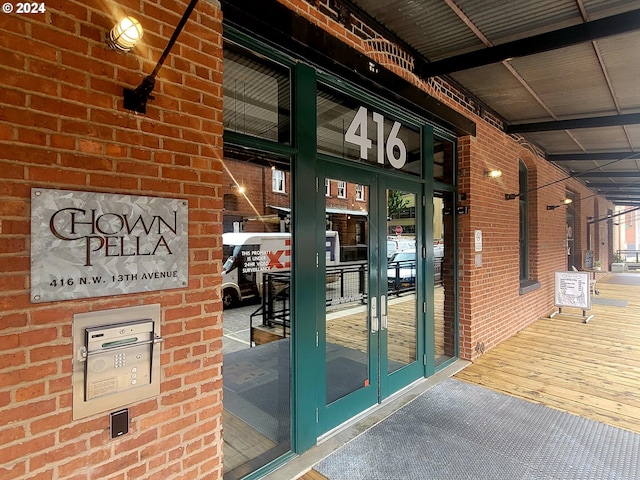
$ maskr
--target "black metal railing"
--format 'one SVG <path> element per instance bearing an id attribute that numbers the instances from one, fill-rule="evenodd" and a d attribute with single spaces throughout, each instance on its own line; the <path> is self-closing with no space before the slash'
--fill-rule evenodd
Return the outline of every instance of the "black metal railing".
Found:
<path id="1" fill-rule="evenodd" d="M 387 277 L 388 285 L 388 294 L 392 294 L 399 295 L 406 292 L 415 290 L 416 274 L 416 264 L 415 260 L 406 260 L 404 261 L 393 261 L 388 263 Z"/>
<path id="2" fill-rule="evenodd" d="M 622 259 L 623 262 L 627 262 L 640 263 L 640 250 L 617 250 L 616 254 L 617 254 L 618 258 Z"/>
<path id="3" fill-rule="evenodd" d="M 353 263 L 342 264 L 334 266 L 327 266 L 326 271 L 326 305 L 329 306 L 357 302 L 365 303 L 367 294 L 368 276 L 368 266 L 366 262 L 351 262 Z"/>
<path id="4" fill-rule="evenodd" d="M 368 284 L 368 262 L 356 261 L 326 267 L 326 307 L 356 303 L 364 304 L 367 300 Z M 253 328 L 255 318 L 260 318 L 262 326 L 272 328 L 282 326 L 283 337 L 287 335 L 287 330 L 290 326 L 290 271 L 273 273 L 264 272 L 263 277 L 261 304 L 256 311 L 251 314 L 250 323 Z M 387 291 L 389 295 L 399 295 L 415 290 L 416 272 L 416 260 L 411 260 L 403 261 L 389 262 L 387 266 Z M 442 282 L 442 258 L 436 258 L 434 264 L 434 279 L 437 284 Z"/>
<path id="5" fill-rule="evenodd" d="M 254 318 L 261 317 L 261 325 L 272 328 L 276 326 L 282 326 L 282 338 L 286 337 L 287 330 L 290 326 L 290 271 L 278 273 L 264 273 L 263 278 L 261 304 L 259 308 L 250 315 L 250 328 L 253 328 L 254 322 Z"/>

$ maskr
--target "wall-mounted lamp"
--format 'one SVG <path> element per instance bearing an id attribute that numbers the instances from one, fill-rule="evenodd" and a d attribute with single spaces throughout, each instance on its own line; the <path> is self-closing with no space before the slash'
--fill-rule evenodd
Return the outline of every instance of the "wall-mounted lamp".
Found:
<path id="1" fill-rule="evenodd" d="M 124 17 L 113 27 L 109 34 L 107 42 L 110 48 L 124 52 L 129 52 L 137 43 L 143 35 L 143 30 L 139 21 L 132 17 Z"/>
<path id="2" fill-rule="evenodd" d="M 134 89 L 125 88 L 123 92 L 124 102 L 124 108 L 133 111 L 144 114 L 146 113 L 146 105 L 148 100 L 154 98 L 151 94 L 155 86 L 155 78 L 159 70 L 162 66 L 165 60 L 182 30 L 187 20 L 195 7 L 198 0 L 191 0 L 170 39 L 152 73 L 143 79 L 140 85 Z"/>
<path id="3" fill-rule="evenodd" d="M 238 183 L 233 183 L 228 186 L 232 189 L 233 189 L 237 190 L 239 194 L 244 194 L 246 190 L 244 186 L 242 184 Z"/>
<path id="4" fill-rule="evenodd" d="M 501 171 L 496 169 L 491 169 L 493 170 L 485 171 L 484 172 L 484 177 L 487 178 L 494 178 L 492 179 L 498 178 L 502 176 L 502 172 Z"/>
<path id="5" fill-rule="evenodd" d="M 565 198 L 560 205 L 547 205 L 546 209 L 549 210 L 554 210 L 562 206 L 565 206 L 572 203 L 574 201 L 573 200 L 569 198 Z"/>

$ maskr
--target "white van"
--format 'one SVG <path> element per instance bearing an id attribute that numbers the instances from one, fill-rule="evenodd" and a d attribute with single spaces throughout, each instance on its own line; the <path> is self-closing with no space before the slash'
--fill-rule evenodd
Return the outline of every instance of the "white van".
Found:
<path id="1" fill-rule="evenodd" d="M 399 237 L 387 236 L 387 255 L 388 261 L 396 253 L 408 250 L 414 250 L 416 247 L 416 243 L 414 238 L 408 237 Z"/>
<path id="2" fill-rule="evenodd" d="M 265 272 L 286 272 L 290 270 L 291 264 L 291 235 L 287 233 L 263 232 L 223 233 L 223 256 L 225 260 L 222 271 L 222 292 L 223 304 L 225 308 L 232 306 L 247 298 L 261 296 L 263 288 L 263 276 Z M 340 257 L 340 245 L 337 231 L 326 231 L 326 265 L 335 265 L 339 263 Z"/>

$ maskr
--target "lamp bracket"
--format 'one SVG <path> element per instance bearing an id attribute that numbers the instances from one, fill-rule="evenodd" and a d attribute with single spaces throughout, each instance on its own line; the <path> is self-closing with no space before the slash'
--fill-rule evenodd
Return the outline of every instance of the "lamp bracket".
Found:
<path id="1" fill-rule="evenodd" d="M 153 100 L 154 98 L 151 94 L 155 85 L 155 78 L 150 75 L 145 77 L 139 86 L 134 89 L 124 88 L 123 92 L 124 104 L 124 108 L 133 111 L 144 114 L 146 114 L 146 104 L 149 99 Z"/>
<path id="2" fill-rule="evenodd" d="M 191 0 L 182 16 L 161 56 L 152 73 L 144 79 L 140 85 L 134 89 L 124 88 L 123 94 L 124 100 L 124 108 L 139 113 L 146 114 L 146 104 L 149 99 L 153 100 L 154 98 L 151 94 L 155 85 L 155 78 L 176 41 L 190 15 L 197 4 L 198 0 Z"/>

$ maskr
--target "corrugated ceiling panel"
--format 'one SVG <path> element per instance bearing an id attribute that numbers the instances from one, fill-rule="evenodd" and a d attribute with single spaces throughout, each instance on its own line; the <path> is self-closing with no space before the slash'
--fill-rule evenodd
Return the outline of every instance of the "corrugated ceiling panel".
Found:
<path id="1" fill-rule="evenodd" d="M 571 133 L 581 145 L 589 151 L 607 151 L 628 150 L 630 147 L 622 127 L 608 127 L 604 128 L 593 128 L 572 130 Z"/>
<path id="2" fill-rule="evenodd" d="M 606 114 L 617 114 L 616 110 L 596 56 L 590 43 L 586 43 L 562 49 L 521 58 L 512 59 L 512 65 L 557 117 L 563 118 L 595 113 Z"/>
<path id="3" fill-rule="evenodd" d="M 590 20 L 594 20 L 621 13 L 637 9 L 640 9 L 640 0 L 582 0 Z"/>
<path id="4" fill-rule="evenodd" d="M 579 145 L 574 142 L 571 137 L 564 131 L 551 131 L 549 132 L 542 132 L 527 134 L 526 137 L 532 141 L 545 151 L 548 153 L 573 153 L 581 150 Z"/>
<path id="5" fill-rule="evenodd" d="M 597 162 L 600 167 L 600 170 L 609 172 L 618 171 L 622 171 L 626 172 L 633 171 L 631 172 L 639 171 L 638 162 L 632 159 L 622 160 L 615 163 L 610 162 L 602 162 L 604 161 Z"/>
<path id="6" fill-rule="evenodd" d="M 640 82 L 640 31 L 627 34 L 611 37 L 599 40 L 597 44 L 602 56 L 604 64 L 608 73 L 619 105 L 624 113 L 630 113 L 630 110 L 640 111 L 640 96 L 638 86 Z"/>
<path id="7" fill-rule="evenodd" d="M 530 0 L 455 0 L 456 4 L 479 30 L 495 45 L 577 24 L 582 22 L 575 0 L 539 0 L 534 2 Z"/>
<path id="8" fill-rule="evenodd" d="M 434 1 L 418 1 L 396 0 L 389 1 L 369 0 L 355 0 L 354 3 L 374 17 L 384 26 L 395 33 L 419 52 L 427 59 L 431 61 L 466 52 L 484 48 L 483 44 L 473 33 L 442 0 Z"/>
<path id="9" fill-rule="evenodd" d="M 552 120 L 546 111 L 535 101 L 531 95 L 513 75 L 500 63 L 459 72 L 451 75 L 451 77 L 473 93 L 477 97 L 509 121 L 518 121 L 522 119 Z"/>
<path id="10" fill-rule="evenodd" d="M 632 146 L 631 147 L 633 151 L 640 151 L 640 125 L 627 125 L 626 128 L 628 134 L 631 139 Z"/>
<path id="11" fill-rule="evenodd" d="M 584 172 L 586 177 L 587 172 L 613 172 L 620 171 L 624 172 L 635 171 L 639 171 L 637 163 L 633 160 L 625 160 L 615 161 L 610 160 L 606 161 L 579 161 L 559 162 L 560 166 L 568 169 L 574 172 Z"/>
<path id="12" fill-rule="evenodd" d="M 597 166 L 596 162 L 592 161 L 572 161 L 566 162 L 558 162 L 558 165 L 563 168 L 573 172 L 582 172 L 596 168 Z"/>
<path id="13" fill-rule="evenodd" d="M 525 58 L 513 58 L 511 65 L 559 119 L 599 115 L 614 115 L 617 111 L 591 42 Z M 485 48 L 484 44 L 443 0 L 351 0 L 431 61 Z M 581 23 L 583 19 L 576 0 L 452 0 L 474 25 L 495 45 Z M 552 120 L 547 112 L 501 63 L 451 74 L 454 79 L 507 120 L 515 123 Z M 597 44 L 623 114 L 640 111 L 640 91 L 637 87 L 640 77 L 640 32 L 599 40 Z M 627 126 L 631 147 L 621 127 L 572 131 L 575 140 L 564 131 L 527 134 L 528 138 L 550 153 L 580 152 L 581 146 L 590 150 L 640 149 L 640 126 Z M 590 21 L 640 8 L 640 0 L 582 0 Z"/>

